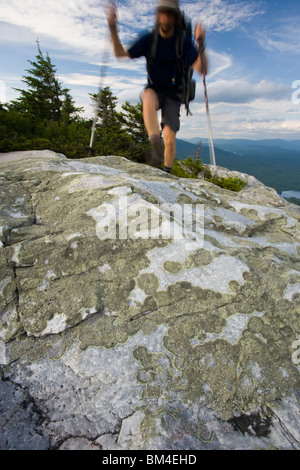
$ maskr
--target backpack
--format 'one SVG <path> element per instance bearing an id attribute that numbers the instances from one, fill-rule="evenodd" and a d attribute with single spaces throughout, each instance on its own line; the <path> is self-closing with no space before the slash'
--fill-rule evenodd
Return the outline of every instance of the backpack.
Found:
<path id="1" fill-rule="evenodd" d="M 196 81 L 192 78 L 194 69 L 185 62 L 183 55 L 183 48 L 186 36 L 192 36 L 191 20 L 185 18 L 184 13 L 181 11 L 181 15 L 176 44 L 176 57 L 178 61 L 179 68 L 182 84 L 181 103 L 185 105 L 187 115 L 192 114 L 189 107 L 189 103 L 195 99 L 196 87 Z M 147 57 L 147 64 L 148 74 L 150 77 L 150 69 L 152 66 L 155 59 L 158 41 L 158 28 L 156 25 L 152 31 L 152 38 Z"/>

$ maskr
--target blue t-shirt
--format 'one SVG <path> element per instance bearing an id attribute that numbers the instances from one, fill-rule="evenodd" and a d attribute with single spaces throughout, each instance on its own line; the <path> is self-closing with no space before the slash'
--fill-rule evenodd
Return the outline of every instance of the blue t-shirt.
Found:
<path id="1" fill-rule="evenodd" d="M 177 90 L 182 84 L 179 68 L 179 63 L 176 52 L 177 31 L 171 39 L 163 39 L 159 33 L 155 57 L 148 76 L 148 85 L 149 85 L 156 89 L 162 89 L 175 87 Z M 152 39 L 153 35 L 151 31 L 140 36 L 136 42 L 129 47 L 128 52 L 131 58 L 138 58 L 143 56 L 147 57 L 151 49 Z M 184 42 L 183 49 L 183 55 L 184 59 L 189 66 L 195 62 L 198 56 L 198 53 L 191 37 L 187 35 Z"/>

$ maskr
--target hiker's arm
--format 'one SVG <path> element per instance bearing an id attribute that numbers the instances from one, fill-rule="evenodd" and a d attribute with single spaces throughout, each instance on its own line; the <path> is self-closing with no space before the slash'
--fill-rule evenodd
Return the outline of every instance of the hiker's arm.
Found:
<path id="1" fill-rule="evenodd" d="M 204 73 L 205 76 L 207 73 L 208 68 L 207 57 L 205 51 L 205 35 L 206 33 L 204 29 L 198 24 L 199 25 L 195 25 L 194 32 L 194 37 L 198 44 L 199 50 L 199 54 L 197 59 L 192 66 L 193 68 L 201 74 Z M 203 60 L 203 65 L 202 62 L 202 58 Z"/>
<path id="2" fill-rule="evenodd" d="M 116 14 L 115 10 L 111 7 L 110 7 L 107 12 L 107 19 L 110 32 L 113 45 L 114 53 L 117 58 L 126 57 L 130 58 L 129 54 L 124 48 L 120 41 L 117 29 L 117 23 Z"/>
<path id="3" fill-rule="evenodd" d="M 207 74 L 208 66 L 206 54 L 204 49 L 201 57 L 200 53 L 196 61 L 192 64 L 192 68 L 198 72 L 200 74 L 208 75 Z M 203 66 L 202 63 L 202 57 L 203 59 Z"/>
<path id="4" fill-rule="evenodd" d="M 130 56 L 129 54 L 124 48 L 120 41 L 118 33 L 116 28 L 110 28 L 110 30 L 113 46 L 114 51 L 115 55 L 117 58 L 126 57 L 130 58 Z"/>

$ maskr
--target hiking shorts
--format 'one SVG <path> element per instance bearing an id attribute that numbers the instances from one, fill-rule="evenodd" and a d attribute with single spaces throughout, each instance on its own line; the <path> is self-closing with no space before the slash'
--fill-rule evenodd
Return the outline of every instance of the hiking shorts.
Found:
<path id="1" fill-rule="evenodd" d="M 156 93 L 158 97 L 159 107 L 161 110 L 161 124 L 162 130 L 166 124 L 176 133 L 180 130 L 180 113 L 181 101 L 176 94 L 169 91 L 161 91 L 153 88 Z M 146 88 L 152 88 L 151 86 Z"/>

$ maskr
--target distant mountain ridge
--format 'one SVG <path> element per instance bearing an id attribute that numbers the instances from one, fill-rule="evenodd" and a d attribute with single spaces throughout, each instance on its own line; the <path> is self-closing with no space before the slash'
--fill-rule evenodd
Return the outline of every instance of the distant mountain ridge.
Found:
<path id="1" fill-rule="evenodd" d="M 214 139 L 214 143 L 221 148 L 226 147 L 230 147 L 234 148 L 236 147 L 255 146 L 260 145 L 266 147 L 279 147 L 283 149 L 293 150 L 300 151 L 300 140 L 287 141 L 283 139 L 262 139 L 258 140 L 244 139 Z M 199 138 L 193 138 L 191 139 L 181 139 L 187 142 L 192 144 L 197 145 L 200 140 L 204 144 L 208 144 L 208 139 L 206 138 L 203 139 Z"/>
<path id="2" fill-rule="evenodd" d="M 230 169 L 246 173 L 254 176 L 268 186 L 275 188 L 279 193 L 289 190 L 300 191 L 300 140 L 288 141 L 281 139 L 265 139 L 256 141 L 244 139 L 214 139 L 214 145 L 217 165 Z M 190 140 L 176 139 L 177 149 L 177 158 L 183 160 L 189 156 L 196 156 L 198 149 L 198 143 L 201 142 L 200 152 L 199 156 L 203 163 L 210 163 L 209 156 L 209 148 L 207 139 L 195 138 Z"/>

